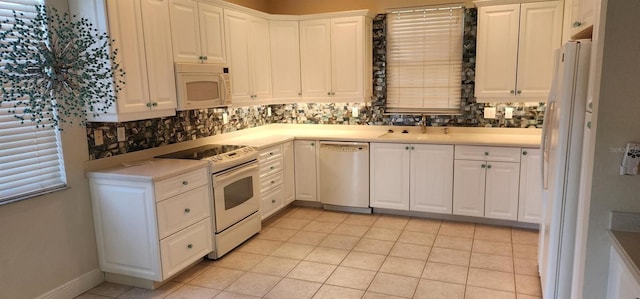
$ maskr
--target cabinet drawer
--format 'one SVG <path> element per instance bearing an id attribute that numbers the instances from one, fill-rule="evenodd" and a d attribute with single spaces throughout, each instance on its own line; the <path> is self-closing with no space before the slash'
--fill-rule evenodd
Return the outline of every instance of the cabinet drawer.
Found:
<path id="1" fill-rule="evenodd" d="M 279 186 L 274 189 L 270 191 L 266 192 L 261 195 L 261 206 L 260 211 L 262 219 L 263 219 L 271 215 L 278 210 L 278 208 L 282 205 L 283 195 L 283 190 L 282 186 Z"/>
<path id="2" fill-rule="evenodd" d="M 161 241 L 160 244 L 162 268 L 163 279 L 166 279 L 182 270 L 189 265 L 209 253 L 213 250 L 212 244 L 213 238 L 211 231 L 211 218 L 207 217 L 199 222 Z"/>
<path id="3" fill-rule="evenodd" d="M 259 161 L 263 161 L 268 160 L 274 158 L 281 157 L 282 153 L 281 145 L 277 145 L 260 151 L 259 156 Z"/>
<path id="4" fill-rule="evenodd" d="M 277 157 L 279 158 L 269 160 L 260 163 L 260 177 L 262 178 L 273 174 L 279 172 L 283 170 L 283 160 L 281 157 Z"/>
<path id="5" fill-rule="evenodd" d="M 520 162 L 520 148 L 504 147 L 469 146 L 455 146 L 455 159 L 460 160 L 481 160 L 485 161 L 508 162 Z"/>
<path id="6" fill-rule="evenodd" d="M 263 193 L 274 188 L 283 184 L 283 176 L 282 172 L 280 172 L 260 179 L 260 187 L 261 193 Z"/>
<path id="7" fill-rule="evenodd" d="M 158 229 L 160 240 L 202 219 L 210 216 L 210 204 L 211 200 L 208 186 L 204 185 L 195 189 L 173 197 L 161 202 L 157 203 Z"/>
<path id="8" fill-rule="evenodd" d="M 179 175 L 173 178 L 160 181 L 155 184 L 155 192 L 156 202 L 164 200 L 168 198 L 204 185 L 207 185 L 209 177 L 208 168 L 202 168 L 190 172 Z"/>

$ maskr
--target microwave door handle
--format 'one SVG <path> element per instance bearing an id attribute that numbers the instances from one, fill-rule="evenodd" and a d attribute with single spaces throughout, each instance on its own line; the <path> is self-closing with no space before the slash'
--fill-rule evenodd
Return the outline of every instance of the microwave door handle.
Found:
<path id="1" fill-rule="evenodd" d="M 226 86 L 227 81 L 226 83 L 225 75 L 221 74 L 219 75 L 220 79 L 220 83 L 222 84 L 219 84 L 221 88 L 222 93 L 221 94 L 222 99 L 221 104 L 226 105 L 224 104 L 229 104 L 228 102 Z"/>

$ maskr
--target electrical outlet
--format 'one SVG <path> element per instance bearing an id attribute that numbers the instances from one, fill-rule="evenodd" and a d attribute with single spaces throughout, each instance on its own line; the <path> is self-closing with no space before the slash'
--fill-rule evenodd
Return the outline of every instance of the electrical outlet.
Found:
<path id="1" fill-rule="evenodd" d="M 94 130 L 94 142 L 95 146 L 99 146 L 104 144 L 103 134 L 102 130 L 97 129 L 99 130 Z"/>
<path id="2" fill-rule="evenodd" d="M 352 117 L 356 118 L 359 117 L 359 111 L 358 107 L 352 107 Z"/>
<path id="3" fill-rule="evenodd" d="M 505 119 L 512 119 L 513 117 L 513 108 L 511 107 L 506 107 L 505 110 Z"/>
<path id="4" fill-rule="evenodd" d="M 272 116 L 272 112 L 271 107 L 267 107 L 267 115 L 268 117 Z"/>
<path id="5" fill-rule="evenodd" d="M 496 117 L 496 108 L 494 107 L 485 107 L 484 110 L 484 118 L 487 119 L 495 119 Z"/>
<path id="6" fill-rule="evenodd" d="M 125 128 L 123 127 L 118 127 L 117 130 L 117 141 L 120 142 L 126 141 Z"/>
<path id="7" fill-rule="evenodd" d="M 223 113 L 222 116 L 222 118 L 223 124 L 227 124 L 228 122 L 228 115 L 227 113 Z"/>

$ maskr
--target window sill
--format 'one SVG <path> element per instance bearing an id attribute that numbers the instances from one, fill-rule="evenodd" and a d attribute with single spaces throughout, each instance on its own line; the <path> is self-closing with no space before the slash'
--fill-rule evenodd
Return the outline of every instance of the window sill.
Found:
<path id="1" fill-rule="evenodd" d="M 14 197 L 1 200 L 0 201 L 0 206 L 18 202 L 21 201 L 37 197 L 52 193 L 69 189 L 71 188 L 66 185 L 58 187 L 57 187 L 36 192 L 22 195 Z"/>

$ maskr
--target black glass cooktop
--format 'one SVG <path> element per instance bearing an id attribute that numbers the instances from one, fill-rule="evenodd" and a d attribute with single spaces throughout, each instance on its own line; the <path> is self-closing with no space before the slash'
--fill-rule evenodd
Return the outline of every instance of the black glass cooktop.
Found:
<path id="1" fill-rule="evenodd" d="M 163 158 L 184 159 L 199 160 L 207 158 L 242 148 L 245 146 L 229 145 L 222 145 L 210 144 L 185 150 L 158 156 L 155 158 Z"/>

